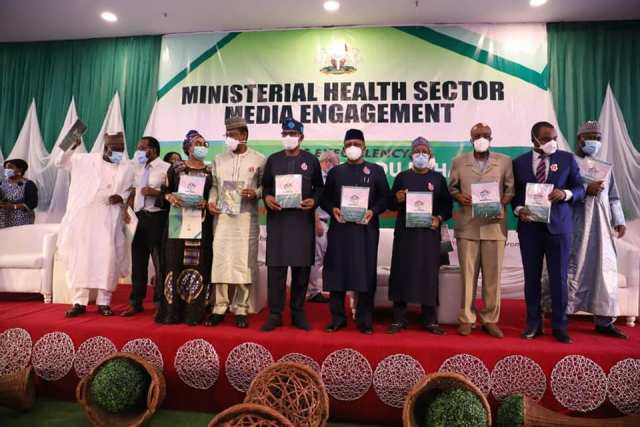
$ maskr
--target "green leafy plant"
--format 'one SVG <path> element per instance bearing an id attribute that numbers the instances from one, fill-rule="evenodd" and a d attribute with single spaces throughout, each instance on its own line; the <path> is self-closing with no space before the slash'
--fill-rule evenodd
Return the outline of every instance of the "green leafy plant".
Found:
<path id="1" fill-rule="evenodd" d="M 496 416 L 496 427 L 520 427 L 524 425 L 524 399 L 522 395 L 512 395 L 504 400 L 499 407 Z"/>
<path id="2" fill-rule="evenodd" d="M 114 413 L 120 413 L 133 411 L 137 409 L 146 407 L 146 398 L 150 382 L 150 377 L 144 368 L 136 363 L 124 358 L 116 358 L 105 363 L 98 371 L 89 385 L 91 401 L 107 412 Z"/>
<path id="3" fill-rule="evenodd" d="M 428 405 L 426 409 L 425 426 L 432 427 L 486 427 L 487 423 L 487 415 L 484 407 L 482 403 L 471 391 L 460 388 L 455 388 L 441 393 L 432 400 Z"/>

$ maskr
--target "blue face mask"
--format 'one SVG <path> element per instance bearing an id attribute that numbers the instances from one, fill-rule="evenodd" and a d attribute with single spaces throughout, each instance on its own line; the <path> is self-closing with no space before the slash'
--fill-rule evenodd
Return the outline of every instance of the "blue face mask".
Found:
<path id="1" fill-rule="evenodd" d="M 134 154 L 134 159 L 137 163 L 141 164 L 145 164 L 148 160 L 147 154 L 146 151 L 141 150 L 137 150 Z"/>
<path id="2" fill-rule="evenodd" d="M 596 155 L 599 151 L 602 145 L 601 141 L 595 140 L 586 140 L 585 139 L 583 147 L 582 145 L 582 150 L 584 154 L 591 157 Z"/>
<path id="3" fill-rule="evenodd" d="M 124 154 L 123 152 L 116 151 L 112 151 L 109 157 L 109 158 L 111 162 L 115 164 L 119 164 L 122 161 Z"/>
<path id="4" fill-rule="evenodd" d="M 4 177 L 7 179 L 11 178 L 14 176 L 15 172 L 13 169 L 6 168 L 5 170 L 4 168 Z"/>
<path id="5" fill-rule="evenodd" d="M 429 157 L 427 154 L 421 153 L 416 153 L 412 155 L 413 165 L 418 169 L 426 169 L 429 165 Z"/>
<path id="6" fill-rule="evenodd" d="M 207 157 L 208 151 L 208 147 L 204 146 L 197 146 L 193 148 L 193 156 L 197 159 L 202 161 L 203 160 Z"/>

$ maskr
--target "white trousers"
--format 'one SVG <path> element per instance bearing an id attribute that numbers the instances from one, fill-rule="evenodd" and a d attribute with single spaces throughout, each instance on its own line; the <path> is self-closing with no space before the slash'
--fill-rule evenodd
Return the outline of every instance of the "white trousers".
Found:
<path id="1" fill-rule="evenodd" d="M 75 288 L 72 290 L 73 294 L 72 303 L 87 306 L 89 302 L 90 292 L 94 289 L 86 288 Z M 107 290 L 97 289 L 97 294 L 96 305 L 110 305 L 111 300 L 112 296 L 112 292 Z"/>
<path id="2" fill-rule="evenodd" d="M 314 264 L 311 268 L 307 293 L 307 297 L 312 297 L 322 292 L 322 269 L 327 246 L 327 242 L 328 224 L 321 221 L 324 231 L 323 235 L 319 238 L 316 234 L 315 245 L 315 257 Z"/>

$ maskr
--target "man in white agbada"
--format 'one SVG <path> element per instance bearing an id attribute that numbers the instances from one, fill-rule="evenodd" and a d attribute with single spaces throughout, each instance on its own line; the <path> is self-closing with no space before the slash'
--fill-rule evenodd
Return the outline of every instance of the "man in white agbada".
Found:
<path id="1" fill-rule="evenodd" d="M 315 226 L 316 230 L 315 251 L 315 257 L 314 264 L 311 268 L 309 283 L 307 293 L 307 299 L 309 302 L 322 303 L 326 303 L 330 300 L 322 292 L 322 268 L 327 246 L 327 234 L 329 225 L 330 215 L 319 207 L 317 207 L 315 215 Z M 319 161 L 321 166 L 323 182 L 325 183 L 329 170 L 341 163 L 336 153 L 332 151 L 324 151 L 319 157 Z"/>
<path id="2" fill-rule="evenodd" d="M 584 311 L 594 314 L 595 332 L 612 337 L 626 339 L 626 335 L 613 324 L 619 314 L 617 290 L 618 286 L 617 258 L 614 240 L 615 234 L 620 239 L 625 233 L 625 220 L 616 184 L 612 172 L 605 179 L 592 182 L 587 185 L 585 201 L 574 204 L 573 217 L 575 227 L 569 265 L 568 314 Z M 576 155 L 583 177 L 587 180 L 590 175 L 588 160 L 597 159 L 601 145 L 612 141 L 601 141 L 601 132 L 598 122 L 590 121 L 581 125 L 577 133 Z"/>
<path id="3" fill-rule="evenodd" d="M 67 271 L 67 281 L 72 290 L 72 308 L 65 313 L 65 317 L 74 317 L 85 313 L 91 289 L 97 290 L 97 301 L 98 311 L 106 317 L 113 314 L 109 306 L 112 294 L 117 285 L 118 278 L 129 273 L 130 258 L 128 253 L 122 218 L 123 201 L 127 199 L 133 183 L 134 172 L 130 161 L 124 159 L 124 139 L 122 133 L 114 135 L 104 134 L 104 153 L 75 154 L 79 141 L 55 160 L 56 166 L 70 171 L 71 179 L 67 209 L 62 221 L 58 241 L 58 250 Z"/>
<path id="4" fill-rule="evenodd" d="M 262 177 L 265 161 L 265 156 L 247 147 L 248 131 L 246 121 L 241 117 L 230 117 L 225 122 L 227 151 L 216 156 L 213 165 L 213 184 L 209 198 L 209 211 L 215 216 L 213 250 L 213 260 L 211 282 L 215 284 L 215 303 L 212 316 L 204 324 L 215 326 L 222 322 L 230 304 L 229 289 L 232 285 L 235 289 L 234 303 L 236 325 L 240 328 L 246 328 L 248 324 L 247 316 L 252 286 L 258 279 L 258 268 L 257 264 L 259 233 L 258 203 L 262 196 Z"/>

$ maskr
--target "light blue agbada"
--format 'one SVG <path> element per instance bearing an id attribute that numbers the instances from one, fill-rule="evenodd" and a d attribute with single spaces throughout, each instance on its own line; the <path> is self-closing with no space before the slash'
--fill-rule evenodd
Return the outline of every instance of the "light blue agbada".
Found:
<path id="1" fill-rule="evenodd" d="M 598 316 L 609 316 L 614 317 L 619 315 L 619 310 L 617 297 L 618 279 L 617 258 L 614 240 L 614 226 L 626 224 L 614 176 L 610 173 L 604 185 L 604 189 L 596 196 L 587 195 L 583 201 L 574 204 L 573 209 L 574 230 L 572 248 L 569 262 L 568 299 L 567 313 L 572 314 L 582 310 Z"/>

